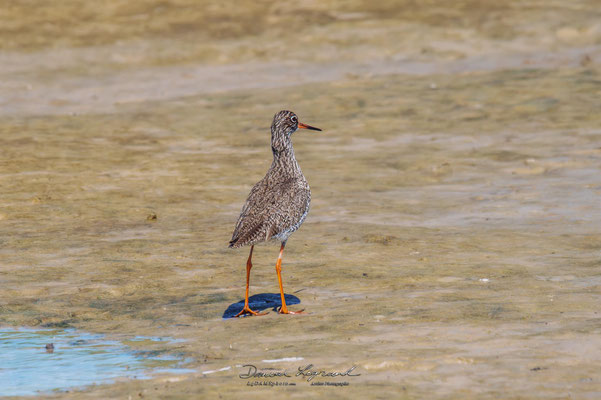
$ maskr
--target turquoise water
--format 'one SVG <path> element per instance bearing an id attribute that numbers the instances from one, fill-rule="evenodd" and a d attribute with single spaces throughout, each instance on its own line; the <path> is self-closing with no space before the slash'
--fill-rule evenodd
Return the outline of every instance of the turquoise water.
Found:
<path id="1" fill-rule="evenodd" d="M 134 350 L 120 342 L 103 339 L 103 335 L 78 332 L 74 329 L 65 331 L 0 328 L 0 396 L 15 396 L 32 395 L 56 391 L 61 391 L 93 384 L 113 383 L 117 378 L 140 379 L 147 379 L 154 373 L 185 373 L 194 371 L 179 367 L 187 360 L 160 350 Z M 130 341 L 174 342 L 169 338 L 147 337 L 135 337 Z M 53 352 L 46 351 L 46 345 L 51 343 L 55 346 Z"/>

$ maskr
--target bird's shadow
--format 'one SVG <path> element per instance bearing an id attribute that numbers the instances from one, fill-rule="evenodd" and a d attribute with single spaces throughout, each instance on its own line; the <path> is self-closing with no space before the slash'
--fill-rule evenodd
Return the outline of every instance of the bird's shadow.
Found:
<path id="1" fill-rule="evenodd" d="M 271 308 L 275 311 L 281 306 L 281 297 L 279 293 L 261 293 L 249 297 L 249 307 L 254 311 L 259 312 Z M 235 317 L 244 307 L 244 298 L 238 302 L 231 304 L 224 312 L 222 318 L 226 319 Z M 285 299 L 287 306 L 291 305 L 300 304 L 300 299 L 293 295 L 285 294 Z"/>

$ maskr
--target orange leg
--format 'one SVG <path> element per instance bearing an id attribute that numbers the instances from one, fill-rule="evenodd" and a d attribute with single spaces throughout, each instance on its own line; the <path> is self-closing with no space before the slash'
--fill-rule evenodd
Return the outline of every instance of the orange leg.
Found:
<path id="1" fill-rule="evenodd" d="M 303 310 L 294 312 L 288 310 L 286 305 L 283 287 L 281 275 L 281 265 L 283 253 L 286 242 L 282 242 L 280 251 L 279 256 L 276 263 L 276 271 L 278 276 L 281 298 L 282 307 L 279 309 L 279 313 L 284 314 L 299 314 L 303 312 Z"/>
<path id="2" fill-rule="evenodd" d="M 255 315 L 266 315 L 266 313 L 259 313 L 254 311 L 250 309 L 249 304 L 249 283 L 250 273 L 252 266 L 252 255 L 254 246 L 255 245 L 251 246 L 249 257 L 247 261 L 246 272 L 247 270 L 246 281 L 245 304 L 243 310 L 233 317 L 238 317 L 242 315 L 248 315 L 246 314 Z"/>

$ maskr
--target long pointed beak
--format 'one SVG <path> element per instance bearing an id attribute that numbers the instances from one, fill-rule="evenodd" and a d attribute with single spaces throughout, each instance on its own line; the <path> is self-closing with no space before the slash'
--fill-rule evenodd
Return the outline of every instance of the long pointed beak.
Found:
<path id="1" fill-rule="evenodd" d="M 319 128 L 318 128 L 308 125 L 304 124 L 299 122 L 298 124 L 298 128 L 313 130 L 318 131 L 323 131 Z"/>

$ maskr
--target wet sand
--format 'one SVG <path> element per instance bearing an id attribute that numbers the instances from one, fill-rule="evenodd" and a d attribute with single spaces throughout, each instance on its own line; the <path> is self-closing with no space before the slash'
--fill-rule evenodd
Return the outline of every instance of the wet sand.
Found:
<path id="1" fill-rule="evenodd" d="M 156 14 L 108 7 L 105 14 L 88 11 L 89 34 L 36 23 L 35 14 L 17 19 L 1 39 L 0 128 L 0 323 L 7 326 L 75 328 L 123 341 L 139 335 L 186 339 L 170 350 L 189 359 L 197 373 L 104 385 L 54 395 L 61 398 L 183 398 L 191 396 L 263 398 L 275 390 L 280 397 L 389 398 L 392 390 L 402 398 L 597 398 L 600 394 L 601 341 L 600 337 L 601 155 L 601 26 L 595 2 L 513 2 L 502 5 L 468 1 L 456 8 L 404 7 L 377 10 L 359 2 L 347 6 L 271 6 L 265 17 L 249 4 L 228 20 L 226 10 L 208 7 L 216 15 L 204 30 L 186 22 L 203 14 L 183 3 L 147 4 Z M 307 314 L 223 320 L 222 313 L 244 296 L 246 250 L 226 249 L 234 224 L 250 186 L 263 176 L 270 163 L 269 125 L 275 111 L 292 108 L 304 122 L 325 129 L 322 133 L 299 132 L 293 136 L 297 157 L 313 191 L 312 209 L 303 227 L 288 240 L 282 272 L 286 293 L 297 297 Z M 320 387 L 293 376 L 288 387 L 251 387 L 240 377 L 246 364 L 292 372 L 308 364 L 330 371 L 353 370 L 361 376 L 314 380 L 349 383 L 349 387 Z M 278 244 L 256 247 L 250 295 L 278 293 L 275 266 Z M 67 6 L 59 14 L 83 19 L 80 8 Z M 143 30 L 127 24 L 134 17 L 152 21 Z M 248 22 L 263 17 L 259 28 Z M 294 22 L 297 10 L 305 23 Z"/>

